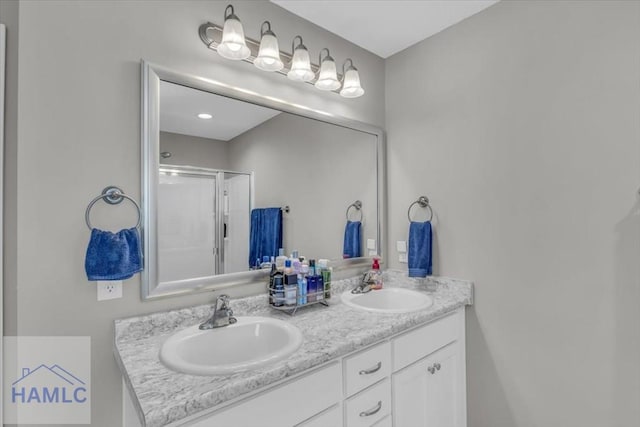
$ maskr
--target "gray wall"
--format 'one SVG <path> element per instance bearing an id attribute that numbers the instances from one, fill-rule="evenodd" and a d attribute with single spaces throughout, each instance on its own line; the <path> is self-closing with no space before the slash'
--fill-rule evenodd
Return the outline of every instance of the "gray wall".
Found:
<path id="1" fill-rule="evenodd" d="M 308 259 L 342 259 L 344 232 L 347 207 L 356 200 L 361 200 L 363 220 L 361 231 L 363 256 L 367 255 L 366 240 L 377 238 L 376 192 L 377 188 L 377 165 L 376 148 L 377 138 L 373 135 L 290 114 L 282 113 L 229 141 L 229 154 L 232 170 L 255 172 L 255 207 L 290 206 L 290 212 L 283 215 L 283 235 L 285 254 L 296 249 Z M 355 219 L 360 217 L 353 209 L 349 218 Z"/>
<path id="2" fill-rule="evenodd" d="M 168 132 L 160 132 L 160 152 L 168 151 L 173 155 L 168 159 L 160 158 L 160 163 L 165 164 L 188 166 L 193 166 L 216 169 L 230 170 L 229 164 L 228 143 L 229 142 L 205 138 Z"/>
<path id="3" fill-rule="evenodd" d="M 468 311 L 467 338 L 469 427 L 628 427 L 640 425 L 640 309 L 640 206 L 637 192 L 640 182 L 640 2 L 592 1 L 503 1 L 479 14 L 386 60 L 390 242 L 391 267 L 407 267 L 398 263 L 395 241 L 407 238 L 406 207 L 422 193 L 430 197 L 436 214 L 435 273 L 475 280 L 477 303 Z"/>
<path id="4" fill-rule="evenodd" d="M 251 64 L 226 61 L 204 47 L 197 34 L 197 26 L 207 21 L 221 23 L 226 2 L 206 1 L 25 1 L 19 4 L 20 76 L 9 81 L 18 85 L 17 153 L 7 153 L 7 163 L 17 163 L 17 177 L 7 184 L 17 187 L 17 216 L 6 226 L 17 228 L 17 242 L 8 239 L 7 254 L 17 253 L 17 265 L 7 265 L 6 278 L 15 280 L 6 287 L 17 286 L 17 322 L 9 320 L 7 331 L 16 330 L 19 335 L 87 335 L 92 337 L 92 413 L 94 426 L 114 427 L 121 424 L 120 375 L 112 354 L 113 319 L 212 301 L 212 296 L 204 294 L 147 302 L 141 302 L 139 276 L 124 282 L 124 299 L 97 302 L 95 284 L 87 282 L 83 269 L 84 255 L 89 234 L 83 219 L 86 204 L 108 184 L 118 185 L 135 198 L 140 199 L 140 58 L 180 71 L 212 78 L 229 84 L 381 126 L 384 120 L 384 65 L 381 59 L 267 2 L 234 2 L 236 12 L 243 22 L 248 35 L 256 38 L 262 20 L 268 19 L 284 44 L 299 32 L 314 55 L 326 45 L 337 60 L 352 56 L 360 71 L 368 95 L 355 100 L 346 100 L 332 93 L 322 93 L 309 85 L 292 83 L 282 76 L 258 72 Z M 99 203 L 91 214 L 95 226 L 116 228 L 130 226 L 135 217 L 129 205 L 112 207 Z M 15 62 L 10 53 L 10 67 L 16 67 Z"/>

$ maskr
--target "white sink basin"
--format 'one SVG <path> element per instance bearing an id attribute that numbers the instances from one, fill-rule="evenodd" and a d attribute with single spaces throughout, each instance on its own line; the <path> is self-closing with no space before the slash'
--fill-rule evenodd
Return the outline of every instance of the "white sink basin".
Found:
<path id="1" fill-rule="evenodd" d="M 198 375 L 224 375 L 259 368 L 284 359 L 294 353 L 302 343 L 302 334 L 296 327 L 280 320 L 262 317 L 250 317 L 237 317 L 237 323 L 228 326 L 207 330 L 200 330 L 197 325 L 182 330 L 170 336 L 161 347 L 160 360 L 170 369 L 184 373 Z"/>
<path id="2" fill-rule="evenodd" d="M 375 290 L 362 294 L 352 294 L 350 290 L 345 292 L 341 296 L 342 300 L 345 304 L 354 308 L 372 312 L 389 313 L 406 313 L 421 310 L 430 307 L 433 303 L 433 299 L 428 295 L 412 290 L 401 288 L 384 288 L 379 290 Z"/>

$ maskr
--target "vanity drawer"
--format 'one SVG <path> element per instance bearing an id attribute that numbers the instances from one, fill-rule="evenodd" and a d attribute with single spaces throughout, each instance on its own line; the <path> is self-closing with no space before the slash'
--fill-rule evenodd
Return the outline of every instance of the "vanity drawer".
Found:
<path id="1" fill-rule="evenodd" d="M 391 343 L 385 342 L 349 357 L 344 360 L 344 372 L 346 396 L 350 396 L 386 377 L 391 373 Z"/>
<path id="2" fill-rule="evenodd" d="M 333 363 L 328 366 L 259 394 L 246 400 L 199 419 L 188 425 L 192 427 L 233 426 L 249 426 L 272 427 L 292 426 L 300 423 L 336 404 L 342 399 L 340 387 L 342 382 L 341 371 L 339 363 Z"/>
<path id="3" fill-rule="evenodd" d="M 359 393 L 346 401 L 345 408 L 345 413 L 346 427 L 370 427 L 391 413 L 391 389 L 389 380 L 386 379 Z"/>
<path id="4" fill-rule="evenodd" d="M 407 333 L 393 340 L 392 344 L 393 364 L 393 370 L 394 372 L 428 355 L 450 343 L 458 339 L 462 326 L 461 322 L 464 322 L 463 311 L 458 311 L 452 314 L 428 324 L 420 328 Z"/>

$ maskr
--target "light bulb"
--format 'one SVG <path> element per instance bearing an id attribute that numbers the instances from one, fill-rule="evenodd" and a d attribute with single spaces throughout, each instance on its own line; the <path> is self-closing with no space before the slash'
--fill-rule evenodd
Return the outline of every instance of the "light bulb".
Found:
<path id="1" fill-rule="evenodd" d="M 234 13 L 233 6 L 229 5 L 225 10 L 225 20 L 223 30 L 222 40 L 217 49 L 218 54 L 226 59 L 235 60 L 243 60 L 249 57 L 251 53 L 250 49 L 246 45 L 243 28 L 239 19 Z"/>
<path id="2" fill-rule="evenodd" d="M 330 91 L 336 90 L 340 87 L 340 83 L 337 78 L 337 72 L 335 62 L 329 53 L 329 50 L 325 48 L 321 51 L 319 56 L 320 60 L 320 69 L 318 73 L 318 78 L 315 84 L 315 87 L 321 90 Z M 323 51 L 326 51 L 326 55 L 324 59 L 321 59 Z"/>
<path id="3" fill-rule="evenodd" d="M 351 59 L 347 59 L 343 65 L 343 79 L 342 88 L 340 92 L 340 95 L 346 98 L 354 98 L 362 96 L 364 94 L 364 90 L 361 86 L 359 74 L 357 70 L 353 65 Z M 349 67 L 345 71 L 345 66 L 348 62 L 350 63 Z"/>
<path id="4" fill-rule="evenodd" d="M 258 55 L 254 61 L 254 65 L 258 68 L 265 71 L 278 71 L 282 69 L 284 65 L 280 58 L 280 53 L 277 39 L 275 35 L 271 30 L 270 23 L 266 20 L 262 25 L 260 46 Z M 266 24 L 267 29 L 264 28 Z"/>
<path id="5" fill-rule="evenodd" d="M 296 81 L 301 81 L 305 82 L 313 80 L 315 76 L 311 68 L 309 53 L 307 49 L 303 44 L 301 36 L 296 36 L 292 44 L 293 55 L 290 70 L 287 75 L 289 79 Z M 299 44 L 293 48 L 296 39 L 300 40 Z"/>

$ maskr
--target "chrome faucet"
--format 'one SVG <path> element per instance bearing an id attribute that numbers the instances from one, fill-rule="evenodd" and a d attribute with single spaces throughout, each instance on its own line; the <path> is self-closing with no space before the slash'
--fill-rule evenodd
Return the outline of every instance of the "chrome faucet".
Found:
<path id="1" fill-rule="evenodd" d="M 221 295 L 217 297 L 214 307 L 213 305 L 213 313 L 211 317 L 203 323 L 199 325 L 199 329 L 206 330 L 227 326 L 237 322 L 237 318 L 233 317 L 233 312 L 229 306 L 229 296 L 225 295 Z"/>
<path id="2" fill-rule="evenodd" d="M 360 284 L 355 288 L 351 290 L 352 295 L 353 294 L 360 294 L 370 292 L 372 289 L 372 285 L 376 284 L 375 283 L 375 282 L 372 278 L 370 273 L 368 272 L 366 273 L 365 273 Z"/>

